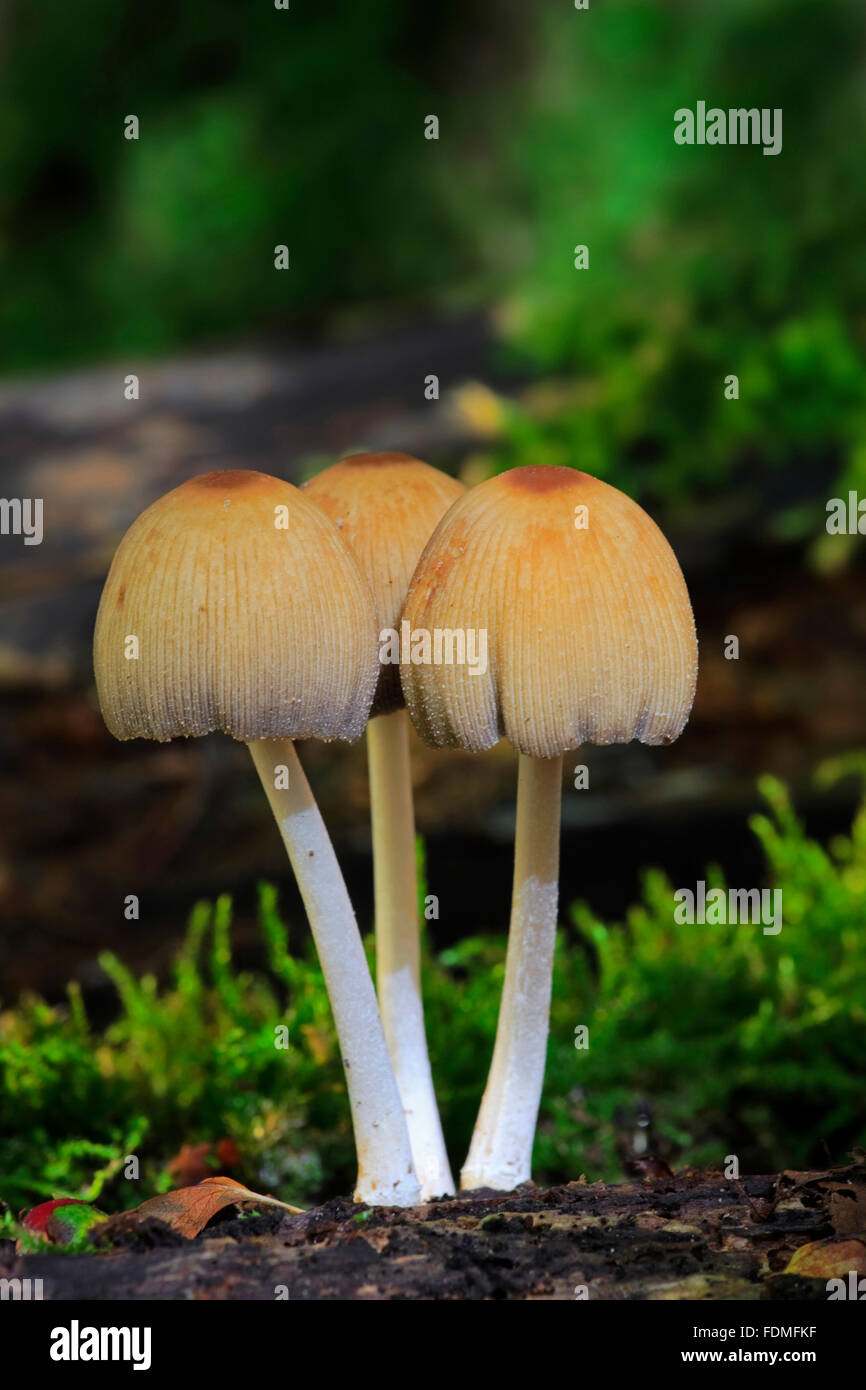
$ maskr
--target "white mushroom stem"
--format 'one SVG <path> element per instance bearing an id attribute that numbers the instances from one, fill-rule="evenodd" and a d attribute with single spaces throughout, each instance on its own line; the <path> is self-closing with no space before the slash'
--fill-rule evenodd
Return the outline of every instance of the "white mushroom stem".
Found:
<path id="1" fill-rule="evenodd" d="M 420 977 L 420 954 L 414 821 L 408 738 L 408 715 L 404 709 L 372 718 L 367 727 L 367 737 L 374 862 L 375 924 L 378 996 L 383 1026 L 405 1112 L 422 1200 L 455 1192 L 439 1116 L 426 1041 Z"/>
<path id="2" fill-rule="evenodd" d="M 351 902 L 329 837 L 291 740 L 254 740 L 248 745 L 291 861 L 308 916 L 330 1000 L 345 1072 L 358 1158 L 358 1177 L 354 1199 L 374 1205 L 412 1206 L 421 1197 L 406 1122 L 378 1010 L 376 996 Z M 275 769 L 281 765 L 288 770 L 288 788 L 275 787 Z"/>
<path id="3" fill-rule="evenodd" d="M 519 759 L 513 895 L 503 990 L 492 1062 L 468 1156 L 461 1174 L 461 1187 L 510 1190 L 530 1178 L 533 1142 L 544 1077 L 557 917 L 562 758 L 536 759 L 521 754 Z"/>

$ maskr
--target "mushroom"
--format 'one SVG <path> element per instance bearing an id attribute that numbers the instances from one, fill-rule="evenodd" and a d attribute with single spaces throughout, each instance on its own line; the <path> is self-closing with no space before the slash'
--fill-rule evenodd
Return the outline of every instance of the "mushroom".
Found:
<path id="1" fill-rule="evenodd" d="M 431 537 L 413 577 L 403 615 L 412 628 L 463 627 L 488 631 L 488 665 L 485 675 L 471 675 L 465 667 L 404 663 L 401 676 L 411 718 L 420 735 L 432 745 L 484 750 L 505 734 L 519 753 L 513 894 L 504 982 L 492 1064 L 460 1186 L 509 1190 L 530 1177 L 533 1138 L 543 1082 L 556 928 L 562 755 L 586 743 L 670 743 L 683 731 L 692 703 L 698 666 L 695 627 L 685 583 L 673 551 L 654 522 L 632 499 L 600 480 L 566 467 L 534 466 L 511 470 L 481 483 L 453 505 Z"/>
<path id="2" fill-rule="evenodd" d="M 293 485 L 254 471 L 225 471 L 197 476 L 159 499 L 134 521 L 118 547 L 101 598 L 93 643 L 98 698 L 107 727 L 119 739 L 142 737 L 161 741 L 221 731 L 247 743 L 296 874 L 326 982 L 345 1070 L 359 1164 L 356 1198 L 372 1204 L 413 1205 L 419 1194 L 406 1124 L 358 928 L 334 851 L 292 743 L 293 738 L 357 739 L 363 732 L 378 673 L 375 619 L 368 587 L 332 522 Z"/>
<path id="3" fill-rule="evenodd" d="M 404 1107 L 423 1199 L 455 1192 L 435 1096 L 425 1033 L 421 987 L 414 821 L 408 738 L 409 725 L 400 684 L 398 663 L 382 663 L 367 732 L 374 865 L 375 927 L 378 996 L 383 1024 Z M 303 489 L 335 522 L 371 584 L 381 641 L 396 646 L 402 608 L 412 572 L 433 529 L 452 502 L 466 490 L 460 483 L 416 458 L 400 453 L 366 453 L 348 457 L 313 477 Z"/>

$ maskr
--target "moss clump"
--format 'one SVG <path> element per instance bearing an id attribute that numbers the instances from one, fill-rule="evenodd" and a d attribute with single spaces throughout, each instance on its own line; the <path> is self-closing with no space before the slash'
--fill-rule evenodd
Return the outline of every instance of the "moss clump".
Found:
<path id="1" fill-rule="evenodd" d="M 622 1177 L 622 1148 L 642 1109 L 653 1116 L 652 1147 L 677 1163 L 717 1163 L 736 1153 L 743 1172 L 802 1166 L 866 1141 L 860 1076 L 866 1043 L 866 956 L 860 939 L 866 886 L 866 806 L 856 815 L 851 833 L 826 849 L 806 836 L 780 783 L 762 780 L 767 811 L 751 822 L 767 861 L 766 883 L 783 890 L 784 927 L 775 937 L 752 925 L 692 926 L 674 923 L 672 887 L 657 871 L 646 872 L 643 901 L 619 924 L 606 924 L 578 905 L 559 941 L 545 1089 L 535 1154 L 538 1181 Z M 149 974 L 138 980 L 112 955 L 101 959 L 118 992 L 119 1016 L 101 1032 L 92 1029 L 75 986 L 63 1008 L 30 998 L 0 1015 L 0 1194 L 13 1210 L 58 1195 L 80 1196 L 107 1209 L 126 1208 L 177 1183 L 166 1167 L 183 1144 L 223 1144 L 241 1157 L 234 1174 L 255 1188 L 303 1204 L 352 1187 L 353 1155 L 342 1073 L 321 972 L 312 956 L 292 955 L 273 887 L 260 888 L 259 913 L 269 972 L 238 973 L 231 960 L 229 898 L 195 906 L 170 979 L 163 987 Z M 466 1151 L 492 1046 L 504 963 L 504 939 L 475 937 L 426 961 L 425 979 L 430 1047 L 446 1132 L 458 1165 Z M 589 1048 L 575 1048 L 575 1027 L 589 1028 Z M 706 881 L 722 887 L 722 874 L 710 869 Z"/>

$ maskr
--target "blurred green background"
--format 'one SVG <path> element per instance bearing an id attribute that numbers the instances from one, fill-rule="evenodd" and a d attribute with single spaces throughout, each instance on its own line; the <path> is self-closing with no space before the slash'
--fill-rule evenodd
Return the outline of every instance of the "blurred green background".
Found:
<path id="1" fill-rule="evenodd" d="M 60 1190 L 123 1205 L 143 1196 L 118 1179 L 121 1155 L 140 1145 L 150 1192 L 191 1174 L 188 1148 L 293 1201 L 347 1188 L 352 1161 L 339 1066 L 317 969 L 304 955 L 303 913 L 241 751 L 216 738 L 164 747 L 112 744 L 96 711 L 88 653 L 95 606 L 112 549 L 138 510 L 186 476 L 220 464 L 261 467 L 296 481 L 355 447 L 405 448 L 474 482 L 501 468 L 534 463 L 577 465 L 639 497 L 668 533 L 690 585 L 702 647 L 693 720 L 673 749 L 586 749 L 593 795 L 565 791 L 561 948 L 537 1167 L 540 1178 L 618 1177 L 647 1147 L 673 1164 L 718 1162 L 733 1150 L 753 1169 L 839 1160 L 866 1136 L 858 1061 L 866 1048 L 863 768 L 866 607 L 862 537 L 826 533 L 826 500 L 866 488 L 866 187 L 862 175 L 866 24 L 855 0 L 595 1 L 583 12 L 566 0 L 445 0 L 439 4 L 293 0 L 289 12 L 226 0 L 91 0 L 85 8 L 10 0 L 3 15 L 0 102 L 0 461 L 4 495 L 45 496 L 46 542 L 25 554 L 14 537 L 0 537 L 0 1068 L 0 1195 L 15 1204 Z M 418 818 L 443 916 L 428 927 L 431 1047 L 455 1166 L 464 1155 L 495 1027 L 510 879 L 514 759 L 505 745 L 480 758 L 414 746 Z M 308 748 L 303 753 L 366 929 L 372 924 L 364 749 Z M 742 929 L 695 935 L 668 922 L 669 889 L 710 872 L 735 885 L 781 885 L 791 912 L 779 940 Z M 674 110 L 696 104 L 783 109 L 783 151 L 674 145 Z M 275 1061 L 269 1039 L 283 1017 L 298 1040 L 287 1066 Z M 140 929 L 130 934 L 119 905 L 131 890 L 147 905 Z M 588 1023 L 596 1043 L 584 1057 L 571 1044 L 575 1024 Z M 272 896 L 257 883 L 278 880 L 293 959 Z M 123 401 L 123 376 L 141 373 L 141 402 Z M 429 372 L 441 376 L 441 401 L 423 397 Z M 740 661 L 723 658 L 729 633 L 741 637 Z M 276 245 L 289 245 L 290 270 L 274 270 Z M 140 139 L 123 139 L 127 115 L 139 117 Z M 573 268 L 577 244 L 589 246 L 589 269 Z M 739 400 L 724 398 L 728 374 L 739 376 Z M 432 113 L 441 138 L 423 138 Z"/>
<path id="2" fill-rule="evenodd" d="M 276 14 L 264 3 L 241 16 L 232 0 L 179 4 L 92 0 L 85 15 L 50 0 L 9 6 L 0 123 L 3 297 L 0 324 L 0 364 L 13 368 L 163 352 L 218 335 L 319 330 L 353 310 L 495 303 L 504 352 L 525 371 L 566 376 L 572 387 L 517 433 L 519 461 L 571 462 L 667 491 L 720 484 L 736 465 L 838 466 L 851 486 L 864 483 L 862 366 L 866 273 L 862 249 L 863 11 L 855 0 L 776 0 L 595 4 L 591 15 L 561 3 L 526 8 L 512 0 L 437 4 L 434 14 L 389 0 L 303 5 Z M 701 98 L 712 105 L 783 108 L 782 155 L 766 158 L 754 147 L 683 148 L 672 143 L 672 112 Z M 719 383 L 732 370 L 740 377 L 740 405 L 729 410 Z M 572 246 L 590 245 L 590 273 L 573 270 Z M 292 269 L 274 273 L 273 246 L 289 244 Z M 439 142 L 423 139 L 423 119 L 431 111 L 441 122 Z M 138 142 L 123 139 L 123 118 L 133 112 L 141 122 Z"/>

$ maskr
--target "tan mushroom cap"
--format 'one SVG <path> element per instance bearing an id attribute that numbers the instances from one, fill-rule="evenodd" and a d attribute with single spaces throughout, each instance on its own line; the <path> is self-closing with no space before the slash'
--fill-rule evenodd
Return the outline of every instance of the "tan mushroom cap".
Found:
<path id="1" fill-rule="evenodd" d="M 409 454 L 393 453 L 361 453 L 343 459 L 304 484 L 303 490 L 329 515 L 356 556 L 372 590 L 376 607 L 378 628 L 399 630 L 401 614 L 412 574 L 424 548 L 439 520 L 466 488 L 458 481 Z M 404 705 L 397 665 L 382 665 L 372 714 L 384 713 Z"/>
<path id="2" fill-rule="evenodd" d="M 270 737 L 354 739 L 363 733 L 378 673 L 378 644 L 371 595 L 356 562 L 329 519 L 291 484 L 255 471 L 223 471 L 195 477 L 156 501 L 130 526 L 115 555 L 100 602 L 94 641 L 94 663 L 99 701 L 108 729 L 119 739 L 142 737 L 161 740 L 221 731 L 243 741 Z M 138 659 L 126 659 L 128 637 L 138 638 Z"/>
<path id="3" fill-rule="evenodd" d="M 647 513 L 629 497 L 598 479 L 568 468 L 530 467 L 511 470 L 478 485 L 454 504 L 433 534 L 413 577 L 403 616 L 415 629 L 487 629 L 487 672 L 473 675 L 468 665 L 401 665 L 401 677 L 412 721 L 423 738 L 433 745 L 485 750 L 504 734 L 520 752 L 545 759 L 587 744 L 611 744 L 636 739 L 648 744 L 670 743 L 682 732 L 692 706 L 698 666 L 695 626 L 685 582 L 671 547 Z M 577 507 L 586 507 L 587 529 L 576 529 Z"/>

